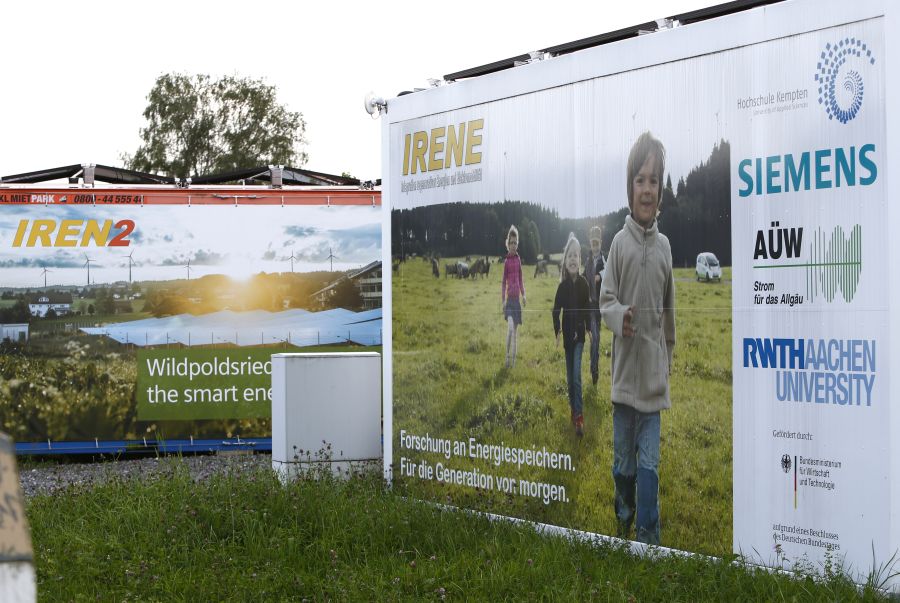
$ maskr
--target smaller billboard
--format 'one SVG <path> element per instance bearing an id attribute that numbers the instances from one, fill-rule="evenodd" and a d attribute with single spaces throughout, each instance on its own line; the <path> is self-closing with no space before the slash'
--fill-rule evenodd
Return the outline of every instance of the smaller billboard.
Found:
<path id="1" fill-rule="evenodd" d="M 80 441 L 263 438 L 271 437 L 271 354 L 283 351 L 372 347 L 381 344 L 380 282 L 381 214 L 377 194 L 334 190 L 332 205 L 325 190 L 306 198 L 288 190 L 239 191 L 216 190 L 177 191 L 157 188 L 118 193 L 86 189 L 41 190 L 23 189 L 4 190 L 0 199 L 0 325 L 0 427 L 21 442 L 76 442 Z"/>

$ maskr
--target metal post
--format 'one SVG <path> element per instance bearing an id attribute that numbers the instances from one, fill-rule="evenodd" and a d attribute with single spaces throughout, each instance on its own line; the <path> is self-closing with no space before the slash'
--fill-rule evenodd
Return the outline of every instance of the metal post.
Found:
<path id="1" fill-rule="evenodd" d="M 282 188 L 283 178 L 283 166 L 279 165 L 270 165 L 268 166 L 270 173 L 270 179 L 271 187 L 277 189 Z"/>
<path id="2" fill-rule="evenodd" d="M 96 165 L 88 163 L 89 164 L 82 164 L 83 176 L 83 181 L 85 186 L 92 187 L 94 186 L 95 175 L 95 171 Z"/>

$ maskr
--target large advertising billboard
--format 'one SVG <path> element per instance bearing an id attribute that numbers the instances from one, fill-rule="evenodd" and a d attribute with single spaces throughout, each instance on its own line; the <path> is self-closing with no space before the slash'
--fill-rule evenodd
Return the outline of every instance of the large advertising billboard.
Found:
<path id="1" fill-rule="evenodd" d="M 421 498 L 715 556 L 737 552 L 750 560 L 781 566 L 807 562 L 814 569 L 841 558 L 863 574 L 875 560 L 889 560 L 900 543 L 892 517 L 890 415 L 888 255 L 886 16 L 878 1 L 812 15 L 801 0 L 542 61 L 490 76 L 397 100 L 385 128 L 393 274 L 390 297 L 392 373 L 386 378 L 393 429 L 385 468 L 399 488 Z"/>
<path id="2" fill-rule="evenodd" d="M 173 191 L 165 201 L 150 200 L 159 190 L 146 189 L 137 200 L 108 201 L 90 188 L 44 192 L 13 188 L 0 192 L 0 319 L 4 329 L 0 349 L 0 427 L 20 442 L 60 443 L 85 442 L 87 450 L 103 441 L 189 441 L 271 437 L 271 354 L 286 351 L 381 345 L 380 273 L 381 215 L 372 195 L 361 205 L 306 205 L 305 198 L 287 190 L 271 193 L 280 202 L 255 206 L 249 199 L 226 200 L 227 191 Z M 371 296 L 363 282 L 375 283 L 377 294 Z M 240 196 L 260 198 L 245 189 Z"/>

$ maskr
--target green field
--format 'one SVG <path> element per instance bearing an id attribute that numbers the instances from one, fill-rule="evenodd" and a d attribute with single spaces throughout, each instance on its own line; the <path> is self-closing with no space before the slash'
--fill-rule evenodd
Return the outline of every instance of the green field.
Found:
<path id="1" fill-rule="evenodd" d="M 501 264 L 493 264 L 489 278 L 472 280 L 433 278 L 428 264 L 417 260 L 403 263 L 393 280 L 393 396 L 395 476 L 400 457 L 463 469 L 563 486 L 568 502 L 544 503 L 542 499 L 443 484 L 416 478 L 398 479 L 399 487 L 413 495 L 605 534 L 614 534 L 612 462 L 612 409 L 610 401 L 610 333 L 604 326 L 601 337 L 600 381 L 596 387 L 590 383 L 588 344 L 583 357 L 585 438 L 576 437 L 569 418 L 563 349 L 555 347 L 551 311 L 559 276 L 552 267 L 549 277 L 533 278 L 534 266 L 523 266 L 528 301 L 519 333 L 517 364 L 510 370 L 504 369 L 506 328 L 500 305 Z M 671 383 L 672 408 L 662 414 L 660 499 L 663 545 L 717 556 L 732 552 L 732 402 L 730 269 L 725 269 L 723 283 L 697 283 L 692 269 L 677 269 L 675 274 L 677 339 Z M 463 441 L 474 436 L 480 443 L 535 448 L 571 455 L 575 472 L 491 465 L 487 461 L 400 450 L 399 431 Z"/>

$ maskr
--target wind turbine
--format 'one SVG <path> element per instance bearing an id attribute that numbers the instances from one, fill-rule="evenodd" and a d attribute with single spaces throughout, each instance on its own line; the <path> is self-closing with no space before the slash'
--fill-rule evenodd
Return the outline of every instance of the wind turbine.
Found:
<path id="1" fill-rule="evenodd" d="M 341 259 L 336 256 L 333 255 L 332 249 L 333 248 L 329 247 L 329 254 L 330 255 L 325 258 L 330 260 L 330 271 L 333 272 L 333 260 L 336 259 Z"/>
<path id="2" fill-rule="evenodd" d="M 89 286 L 91 285 L 90 274 L 90 264 L 93 260 L 90 259 L 87 254 L 84 254 L 86 259 L 86 261 L 83 267 L 87 267 L 87 285 Z"/>
<path id="3" fill-rule="evenodd" d="M 47 273 L 52 272 L 48 269 L 44 265 L 42 274 L 44 278 L 44 288 L 47 288 Z"/>
<path id="4" fill-rule="evenodd" d="M 129 283 L 133 282 L 132 281 L 132 269 L 131 271 L 132 266 L 136 264 L 133 259 L 133 255 L 134 251 L 132 249 L 132 251 L 127 257 L 129 261 Z"/>
<path id="5" fill-rule="evenodd" d="M 292 250 L 292 255 L 287 258 L 286 259 L 290 260 L 291 264 L 291 273 L 295 272 L 294 271 L 294 262 L 296 259 L 300 259 L 295 256 L 294 250 Z"/>
<path id="6" fill-rule="evenodd" d="M 191 261 L 192 260 L 188 259 L 187 264 L 184 266 L 187 270 L 187 280 L 190 280 L 190 275 L 191 267 L 190 265 Z"/>

